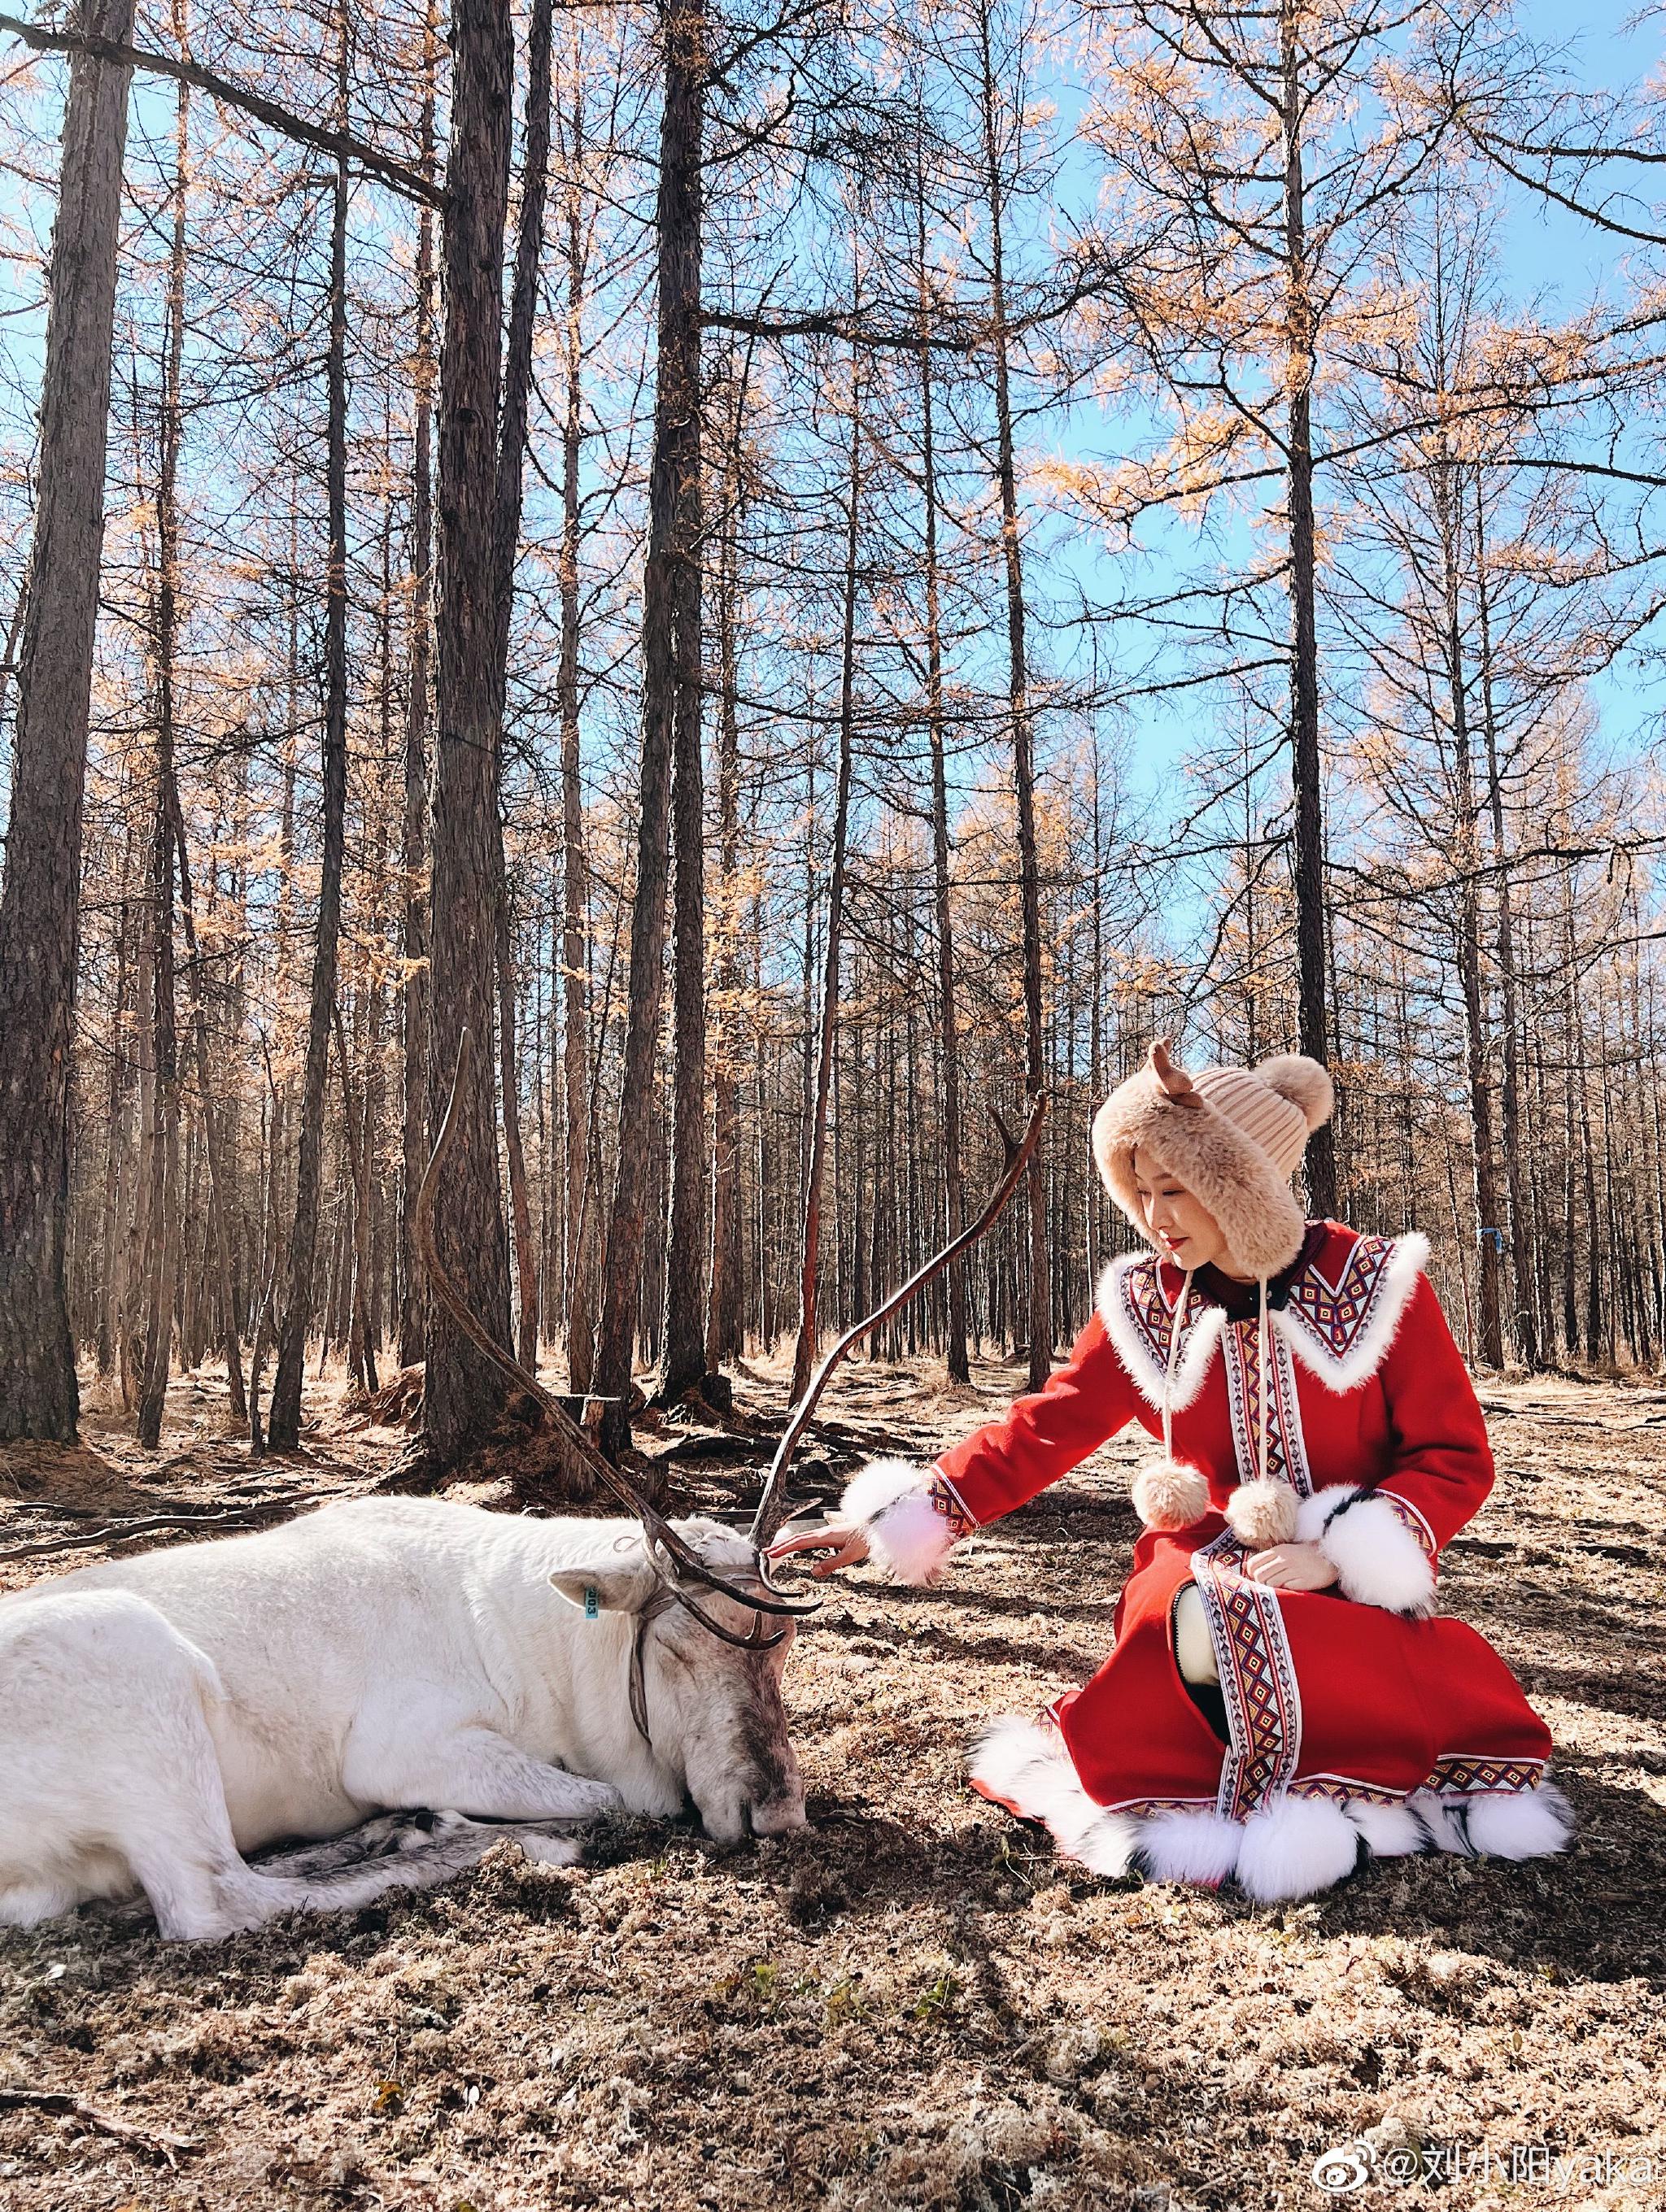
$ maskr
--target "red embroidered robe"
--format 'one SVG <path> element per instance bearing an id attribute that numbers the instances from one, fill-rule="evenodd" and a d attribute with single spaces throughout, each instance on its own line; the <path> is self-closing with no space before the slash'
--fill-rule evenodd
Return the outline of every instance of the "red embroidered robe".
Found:
<path id="1" fill-rule="evenodd" d="M 1115 1648 L 1090 1682 L 1052 1707 L 1082 1786 L 1101 1806 L 1137 1814 L 1210 1808 L 1240 1821 L 1284 1796 L 1396 1802 L 1421 1790 L 1451 1802 L 1537 1787 L 1551 1737 L 1501 1658 L 1474 1629 L 1432 1610 L 1439 1551 L 1478 1511 L 1493 1482 L 1493 1460 L 1475 1394 L 1424 1268 L 1424 1239 L 1379 1239 L 1332 1224 L 1269 1318 L 1269 1373 L 1261 1376 L 1258 1320 L 1233 1321 L 1193 1287 L 1170 1388 L 1174 1456 L 1207 1475 L 1211 1510 L 1191 1528 L 1142 1533 L 1114 1617 Z M 929 1491 L 946 1543 L 1011 1511 L 1067 1473 L 1133 1419 L 1158 1436 L 1182 1273 L 1146 1254 L 1113 1263 L 1069 1361 L 1037 1393 L 939 1458 Z M 1267 1389 L 1267 1473 L 1298 1492 L 1298 1539 L 1318 1541 L 1341 1571 L 1340 1583 L 1321 1592 L 1275 1591 L 1236 1571 L 1246 1555 L 1222 1515 L 1231 1490 L 1257 1469 L 1262 1387 Z M 1231 1741 L 1225 1746 L 1181 1680 L 1173 1650 L 1172 1605 L 1186 1581 L 1195 1582 L 1208 1620 Z"/>

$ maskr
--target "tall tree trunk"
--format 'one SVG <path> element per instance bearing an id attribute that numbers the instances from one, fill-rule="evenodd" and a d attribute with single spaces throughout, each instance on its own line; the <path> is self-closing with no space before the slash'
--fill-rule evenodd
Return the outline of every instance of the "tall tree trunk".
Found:
<path id="1" fill-rule="evenodd" d="M 147 1310 L 137 1419 L 137 1440 L 149 1450 L 159 1446 L 171 1358 L 180 1239 L 179 1100 L 173 943 L 174 880 L 173 820 L 167 796 L 173 775 L 172 625 L 158 607 L 158 757 L 150 868 L 151 1002 L 154 1121 L 148 1162 L 149 1182 L 141 1269 Z M 159 591 L 159 602 L 168 596 L 165 583 Z"/>
<path id="2" fill-rule="evenodd" d="M 264 1218 L 260 1284 L 250 1347 L 248 1391 L 251 1457 L 260 1458 L 268 1448 L 259 1406 L 261 1374 L 272 1325 L 275 1304 L 283 1278 L 284 1243 L 283 1163 L 287 1150 L 285 1101 L 273 1074 L 270 1051 L 264 1038 L 262 1046 L 268 1097 L 266 1172 L 263 1199 Z"/>
<path id="3" fill-rule="evenodd" d="M 241 1358 L 232 1233 L 232 1195 L 212 1076 L 212 1058 L 189 857 L 173 748 L 173 669 L 177 629 L 178 524 L 176 489 L 179 447 L 185 265 L 185 202 L 189 108 L 189 88 L 180 86 L 177 108 L 176 179 L 167 301 L 167 358 L 164 374 L 162 467 L 157 504 L 160 565 L 157 632 L 159 680 L 166 698 L 167 744 L 159 750 L 159 802 L 167 809 L 173 856 L 177 861 L 179 910 L 185 939 L 187 995 L 191 1009 L 192 1042 L 210 1180 L 215 1259 L 219 1280 L 222 1344 L 227 1364 L 229 1416 L 235 1429 L 247 1431 L 248 1415 Z M 177 1044 L 171 1038 L 167 1057 L 173 1064 L 173 1149 L 178 1146 Z M 175 9 L 174 31 L 183 47 L 186 39 L 182 9 Z M 173 997 L 170 917 L 167 997 Z M 148 1413 L 141 1401 L 141 1435 L 144 1437 Z M 173 1030 L 173 1008 L 169 1003 L 167 1027 Z M 170 908 L 173 886 L 171 862 L 167 872 Z M 166 1366 L 163 1363 L 160 1388 L 166 1393 Z"/>
<path id="4" fill-rule="evenodd" d="M 1514 1297 L 1513 1331 L 1519 1357 L 1531 1371 L 1542 1364 L 1536 1307 L 1533 1227 L 1529 1202 L 1525 1192 L 1521 1102 L 1519 998 L 1511 876 L 1504 811 L 1494 702 L 1487 549 L 1481 479 L 1476 473 L 1475 543 L 1482 720 L 1493 862 L 1498 872 L 1496 946 L 1502 994 L 1502 1143 L 1505 1166 Z"/>
<path id="5" fill-rule="evenodd" d="M 745 1351 L 741 1289 L 743 1249 L 740 1197 L 741 1133 L 739 1115 L 740 1018 L 739 743 L 737 691 L 739 545 L 744 496 L 741 445 L 744 404 L 737 395 L 732 433 L 719 599 L 718 813 L 721 889 L 717 907 L 717 970 L 721 999 L 718 1047 L 714 1058 L 712 1253 L 705 1354 L 707 1364 L 714 1370 Z"/>
<path id="6" fill-rule="evenodd" d="M 83 797 L 100 557 L 118 246 L 130 70 L 79 53 L 71 57 L 63 131 L 58 208 L 51 253 L 31 581 L 19 653 L 13 773 L 0 909 L 0 1443 L 26 1437 L 72 1441 L 80 1403 L 64 1271 L 69 1192 L 70 1066 L 77 957 Z M 83 23 L 88 33 L 124 46 L 131 36 L 132 0 L 87 0 Z"/>
<path id="7" fill-rule="evenodd" d="M 367 1395 L 374 1395 L 379 1386 L 370 1333 L 369 1291 L 371 1257 L 369 1165 L 367 1152 L 368 1124 L 362 1125 L 352 1091 L 348 1042 L 337 1002 L 332 1014 L 343 1109 L 343 1130 L 352 1187 L 352 1291 L 349 1329 L 349 1371 Z"/>
<path id="8" fill-rule="evenodd" d="M 502 356 L 500 310 L 513 107 L 514 44 L 508 0 L 459 0 L 453 16 L 453 117 L 443 231 L 445 326 L 441 360 L 439 473 L 438 742 L 432 842 L 429 1125 L 436 1128 L 451 1090 L 460 1032 L 466 1026 L 475 1040 L 469 1082 L 459 1098 L 451 1162 L 438 1190 L 434 1227 L 440 1255 L 459 1293 L 500 1344 L 508 1342 L 508 1263 L 496 1150 L 493 1054 L 496 939 L 493 915 L 501 846 L 495 759 L 498 733 L 496 532 Z M 502 1373 L 465 1340 L 429 1297 L 423 1432 L 429 1454 L 441 1467 L 459 1462 L 500 1419 L 506 1390 Z"/>
<path id="9" fill-rule="evenodd" d="M 213 1058 L 204 989 L 201 954 L 196 929 L 193 890 L 176 775 L 170 775 L 169 799 L 179 867 L 179 902 L 187 952 L 187 989 L 191 1006 L 194 1054 L 212 1201 L 214 1249 L 221 1293 L 222 1346 L 227 1365 L 229 1413 L 234 1428 L 246 1432 L 250 1422 L 238 1322 L 238 1302 L 232 1228 L 233 1196 L 231 1164 L 226 1155 L 223 1125 L 213 1080 Z"/>
<path id="10" fill-rule="evenodd" d="M 1026 621 L 1016 478 L 1004 269 L 1004 210 L 998 137 L 997 89 L 991 41 L 990 7 L 980 7 L 982 146 L 990 234 L 991 297 L 1002 547 L 1006 588 L 1013 778 L 1017 806 L 1023 946 L 1026 1089 L 1034 1097 L 1045 1084 L 1038 855 L 1035 817 L 1034 720 L 1028 684 Z M 1039 1144 L 1027 1170 L 1029 1237 L 1028 1370 L 1031 1389 L 1040 1389 L 1050 1371 L 1052 1354 L 1051 1297 L 1047 1212 L 1047 1163 Z"/>
<path id="11" fill-rule="evenodd" d="M 562 1086 L 565 1108 L 565 1323 L 569 1389 L 582 1396 L 591 1391 L 594 1373 L 595 1332 L 592 1290 L 600 1195 L 593 1179 L 592 1107 L 588 1100 L 589 981 L 588 874 L 585 846 L 580 722 L 580 623 L 581 473 L 582 436 L 582 316 L 586 281 L 585 240 L 576 175 L 581 165 L 584 110 L 581 94 L 575 94 L 572 120 L 575 181 L 569 191 L 565 212 L 567 276 L 566 384 L 562 422 L 562 526 L 558 574 L 560 624 L 556 683 L 562 764 Z"/>
<path id="12" fill-rule="evenodd" d="M 434 377 L 434 271 L 432 210 L 424 204 L 419 217 L 416 274 L 416 326 L 413 367 L 416 402 L 412 475 L 410 626 L 404 765 L 402 953 L 404 975 L 403 997 L 399 1363 L 410 1366 L 424 1356 L 425 1288 L 418 1279 L 415 1247 L 415 1207 L 427 1155 L 428 1004 L 427 863 L 431 663 L 432 550 L 431 450 Z M 422 173 L 431 178 L 435 167 L 435 85 L 438 40 L 437 0 L 429 0 L 423 39 L 423 94 L 420 132 Z"/>
<path id="13" fill-rule="evenodd" d="M 675 656 L 677 694 L 673 736 L 672 841 L 674 857 L 672 956 L 673 1016 L 671 1184 L 666 1275 L 665 1328 L 659 1394 L 667 1404 L 679 1400 L 705 1374 L 708 1200 L 707 1188 L 704 831 L 702 659 L 702 565 L 696 558 L 681 563 L 678 578 Z M 700 473 L 697 464 L 685 488 L 684 544 L 691 549 L 699 545 L 702 529 Z"/>
<path id="14" fill-rule="evenodd" d="M 649 531 L 642 602 L 643 724 L 636 880 L 633 901 L 628 1008 L 615 1184 L 607 1242 L 603 1314 L 598 1351 L 596 1387 L 607 1399 L 600 1426 L 604 1447 L 615 1455 L 629 1443 L 629 1398 L 637 1323 L 663 979 L 673 742 L 684 662 L 679 621 L 691 601 L 684 574 L 701 556 L 689 527 L 698 502 L 702 113 L 707 59 L 704 0 L 669 0 L 665 11 L 665 76 L 658 204 L 658 356 L 654 441 L 649 477 Z"/>
<path id="15" fill-rule="evenodd" d="M 119 1350 L 122 1406 L 125 1411 L 137 1407 L 144 1370 L 144 1301 L 146 1285 L 144 1268 L 149 1212 L 154 1182 L 153 1155 L 157 1138 L 153 973 L 155 938 L 147 901 L 145 923 L 139 934 L 135 992 L 135 1053 L 137 1070 L 137 1155 L 134 1168 L 133 1207 L 126 1234 Z M 147 828 L 144 848 L 148 857 L 154 850 L 154 813 Z"/>
<path id="16" fill-rule="evenodd" d="M 508 648 L 520 531 L 534 336 L 547 191 L 550 121 L 552 0 L 534 0 L 528 21 L 525 146 L 510 313 L 505 358 L 493 534 L 494 625 L 491 671 L 496 719 L 495 763 L 499 822 L 496 880 L 500 1082 L 519 1297 L 518 1358 L 529 1369 L 537 1364 L 538 1304 L 538 1269 L 520 1114 L 513 927 L 502 823 L 503 745 Z"/>
<path id="17" fill-rule="evenodd" d="M 538 1279 L 520 1106 L 519 1059 L 516 1035 L 516 969 L 514 949 L 511 893 L 503 862 L 502 816 L 499 809 L 498 868 L 495 902 L 496 959 L 499 1054 L 499 1093 L 503 1124 L 518 1300 L 516 1352 L 522 1365 L 535 1370 L 538 1353 Z"/>
<path id="18" fill-rule="evenodd" d="M 509 884 L 502 863 L 502 817 L 500 811 L 500 874 L 496 901 L 496 926 L 500 1098 L 503 1121 L 517 1293 L 516 1354 L 522 1366 L 536 1370 L 538 1340 L 538 1269 L 520 1116 L 515 1010 L 516 975 Z"/>
<path id="19" fill-rule="evenodd" d="M 1464 1009 L 1467 1077 L 1472 1138 L 1474 1205 L 1478 1228 L 1477 1342 L 1481 1359 L 1495 1370 L 1504 1365 L 1500 1289 L 1502 1232 L 1499 1225 L 1498 1181 L 1490 1086 L 1487 1081 L 1483 986 L 1481 965 L 1480 851 L 1461 618 L 1461 551 L 1464 537 L 1461 485 L 1455 496 L 1453 465 L 1444 459 L 1436 471 L 1436 503 L 1442 538 L 1446 632 L 1444 643 L 1451 721 L 1456 834 L 1455 847 L 1460 880 L 1456 907 L 1457 964 Z"/>
<path id="20" fill-rule="evenodd" d="M 861 392 L 860 375 L 853 365 L 843 605 L 838 760 L 818 1039 L 810 1129 L 801 1249 L 800 1319 L 790 1393 L 793 1404 L 802 1399 L 809 1383 L 817 1342 L 822 1194 L 826 1148 L 828 1107 L 836 1043 L 850 793 L 854 754 L 856 603 L 861 480 Z"/>
<path id="21" fill-rule="evenodd" d="M 107 1138 L 100 1273 L 100 1303 L 96 1351 L 98 1373 L 102 1379 L 113 1374 L 116 1365 L 120 1307 L 119 1233 L 126 1187 L 126 1104 L 129 1072 L 125 1042 L 125 1011 L 127 1004 L 133 855 L 133 824 L 130 810 L 122 850 L 120 884 L 115 925 L 116 967 L 113 989 L 106 1098 Z"/>
<path id="22" fill-rule="evenodd" d="M 1323 826 L 1319 730 L 1311 397 L 1314 372 L 1314 310 L 1309 286 L 1301 119 L 1304 108 L 1299 40 L 1304 0 L 1279 0 L 1286 168 L 1284 190 L 1288 408 L 1286 479 L 1292 621 L 1290 708 L 1295 821 L 1293 869 L 1298 969 L 1298 1036 L 1301 1052 L 1324 1064 L 1329 1059 Z M 1337 1203 L 1335 1139 L 1329 1121 L 1313 1133 L 1306 1152 L 1306 1176 L 1310 1209 L 1318 1218 L 1334 1216 Z"/>
<path id="23" fill-rule="evenodd" d="M 311 1316 L 321 1190 L 325 1109 L 331 1024 L 336 1001 L 346 808 L 347 611 L 345 300 L 348 180 L 345 159 L 337 163 L 332 206 L 329 336 L 327 353 L 326 562 L 325 641 L 325 702 L 322 766 L 323 814 L 319 901 L 301 1095 L 294 1222 L 287 1249 L 287 1281 L 267 1429 L 270 1448 L 284 1451 L 299 1447 L 306 1343 Z M 348 89 L 348 32 L 344 8 L 337 29 L 337 112 L 344 128 Z"/>
<path id="24" fill-rule="evenodd" d="M 153 1148 L 144 1271 L 149 1297 L 143 1374 L 137 1411 L 137 1440 L 149 1450 L 159 1445 L 169 1373 L 183 1228 L 179 1187 L 179 1103 L 173 926 L 176 828 L 181 817 L 175 781 L 176 671 L 179 604 L 178 470 L 181 442 L 186 172 L 190 90 L 181 84 L 176 100 L 176 156 L 160 397 L 160 447 L 155 502 L 157 566 L 153 637 L 157 737 L 156 778 L 151 873 L 151 906 L 155 1139 Z M 173 29 L 183 40 L 185 27 L 176 4 Z"/>
<path id="25" fill-rule="evenodd" d="M 927 720 L 931 755 L 933 888 L 938 955 L 938 1008 L 942 1091 L 942 1162 L 945 1243 L 957 1240 L 964 1224 L 964 1182 L 962 1154 L 959 1045 L 951 892 L 951 848 L 946 785 L 947 733 L 942 647 L 933 380 L 929 345 L 922 341 L 918 356 L 921 419 L 921 489 L 923 496 L 927 669 Z M 965 1261 L 958 1256 L 946 1267 L 945 1357 L 948 1376 L 958 1383 L 970 1382 Z M 927 261 L 923 118 L 919 117 L 915 210 L 919 307 L 923 330 L 930 307 Z"/>
<path id="26" fill-rule="evenodd" d="M 705 1373 L 708 1218 L 706 1112 L 705 904 L 702 737 L 702 561 L 696 554 L 703 536 L 702 482 L 699 449 L 700 366 L 697 353 L 691 371 L 697 446 L 680 488 L 678 535 L 685 554 L 675 573 L 673 767 L 672 838 L 674 860 L 672 950 L 673 997 L 671 1175 L 660 1395 L 667 1404 L 678 1401 Z"/>

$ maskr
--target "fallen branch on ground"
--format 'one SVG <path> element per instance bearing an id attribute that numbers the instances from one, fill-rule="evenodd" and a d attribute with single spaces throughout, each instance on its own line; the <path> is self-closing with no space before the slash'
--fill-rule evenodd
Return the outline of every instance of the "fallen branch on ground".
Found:
<path id="1" fill-rule="evenodd" d="M 307 1504 L 325 1502 L 325 1493 L 309 1493 L 295 1497 L 281 1497 L 217 1512 L 203 1514 L 162 1514 L 123 1522 L 107 1522 L 94 1528 L 0 1552 L 0 1563 L 127 1540 L 143 1534 L 165 1529 L 188 1529 L 245 1523 L 276 1512 L 298 1510 Z"/>
<path id="2" fill-rule="evenodd" d="M 201 2138 L 183 2136 L 164 2129 L 142 2126 L 103 2112 L 70 2092 L 59 2090 L 32 2090 L 0 2086 L 0 2109 L 21 2108 L 68 2115 L 88 2127 L 119 2140 L 161 2153 L 170 2159 L 174 2152 L 190 2153 L 201 2148 Z"/>

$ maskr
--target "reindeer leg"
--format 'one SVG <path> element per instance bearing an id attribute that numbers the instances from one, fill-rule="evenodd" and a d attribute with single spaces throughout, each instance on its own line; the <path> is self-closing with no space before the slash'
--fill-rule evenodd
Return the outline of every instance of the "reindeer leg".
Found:
<path id="1" fill-rule="evenodd" d="M 587 1820 L 623 1807 L 623 1796 L 611 1784 L 575 1774 L 531 1758 L 498 1732 L 484 1726 L 468 1725 L 392 1735 L 362 1717 L 350 1733 L 344 1759 L 344 1787 L 362 1803 L 393 1808 L 434 1807 L 483 1818 L 511 1820 Z"/>

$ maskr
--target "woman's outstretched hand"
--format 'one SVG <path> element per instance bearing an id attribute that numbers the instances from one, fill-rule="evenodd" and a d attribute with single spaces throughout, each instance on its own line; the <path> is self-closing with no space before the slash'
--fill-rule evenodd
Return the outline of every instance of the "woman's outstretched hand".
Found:
<path id="1" fill-rule="evenodd" d="M 1299 1542 L 1273 1546 L 1252 1554 L 1244 1563 L 1242 1573 L 1270 1587 L 1300 1591 L 1315 1591 L 1329 1588 L 1338 1580 L 1338 1570 L 1316 1544 Z"/>
<path id="2" fill-rule="evenodd" d="M 801 1552 L 831 1550 L 833 1556 L 810 1567 L 812 1575 L 824 1578 L 840 1567 L 860 1564 L 869 1558 L 868 1542 L 861 1528 L 824 1521 L 780 1540 L 769 1547 L 767 1555 L 771 1560 Z"/>

